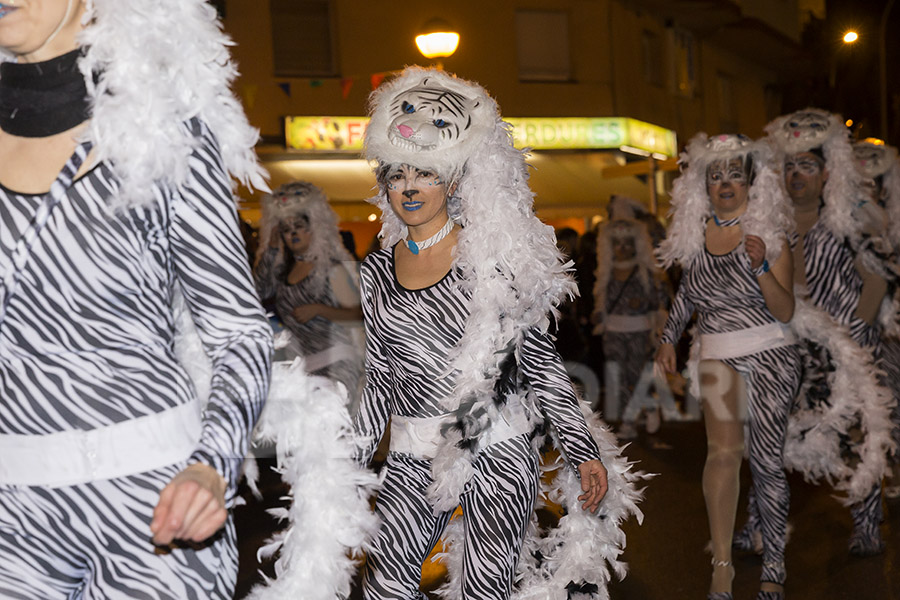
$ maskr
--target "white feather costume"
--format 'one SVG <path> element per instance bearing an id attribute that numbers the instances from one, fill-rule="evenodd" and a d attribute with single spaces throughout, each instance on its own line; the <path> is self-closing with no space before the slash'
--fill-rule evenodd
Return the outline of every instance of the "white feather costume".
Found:
<path id="1" fill-rule="evenodd" d="M 428 493 L 436 512 L 456 508 L 462 489 L 473 473 L 471 443 L 484 433 L 498 413 L 493 391 L 502 360 L 530 328 L 546 332 L 560 302 L 578 292 L 569 272 L 572 263 L 563 264 L 553 230 L 535 217 L 524 152 L 513 147 L 510 125 L 502 120 L 496 103 L 481 86 L 438 70 L 412 67 L 377 89 L 370 99 L 371 118 L 366 137 L 366 158 L 377 162 L 377 174 L 394 164 L 406 164 L 436 172 L 443 181 L 457 187 L 447 206 L 451 217 L 462 226 L 455 251 L 454 267 L 460 272 L 463 290 L 473 299 L 464 334 L 451 358 L 448 372 L 457 372 L 455 391 L 442 402 L 448 412 L 455 413 L 457 426 L 445 432 L 432 467 L 435 482 Z M 539 568 L 530 568 L 520 560 L 519 598 L 565 598 L 565 581 L 590 581 L 601 585 L 601 597 L 606 598 L 604 582 L 609 579 L 607 563 L 621 576 L 625 566 L 617 560 L 625 541 L 619 524 L 630 515 L 642 516 L 636 505 L 642 494 L 634 485 L 645 474 L 631 471 L 632 464 L 622 457 L 611 433 L 595 418 L 588 421 L 609 477 L 609 490 L 600 507 L 606 519 L 584 514 L 576 497 L 581 493 L 573 471 L 559 474 L 556 485 L 564 488 L 562 503 L 569 509 L 569 518 L 588 521 L 567 534 L 563 545 L 557 532 L 550 542 L 526 539 L 526 547 L 543 544 L 545 561 Z M 466 129 L 464 137 L 440 130 L 445 126 L 439 113 L 404 114 L 404 99 L 425 94 L 432 98 L 438 95 L 468 116 L 468 122 L 448 125 Z M 383 182 L 378 196 L 368 200 L 382 209 L 382 246 L 389 247 L 405 237 L 405 225 L 391 209 Z M 452 544 L 453 525 L 447 530 L 454 550 L 447 561 L 451 579 L 462 570 L 461 544 Z M 397 135 L 395 130 L 407 123 L 416 131 L 413 143 Z M 451 584 L 444 597 L 456 597 L 461 587 Z M 573 562 L 566 553 L 577 547 L 581 560 Z"/>

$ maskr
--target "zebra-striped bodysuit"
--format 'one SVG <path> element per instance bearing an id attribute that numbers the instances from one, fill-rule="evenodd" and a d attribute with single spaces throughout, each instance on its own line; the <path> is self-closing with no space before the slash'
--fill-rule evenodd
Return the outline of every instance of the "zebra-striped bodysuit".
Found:
<path id="1" fill-rule="evenodd" d="M 150 540 L 149 523 L 161 490 L 185 465 L 199 462 L 213 466 L 228 481 L 227 503 L 232 505 L 249 435 L 267 393 L 272 337 L 253 286 L 226 173 L 213 135 L 205 125 L 195 119 L 188 124 L 198 144 L 186 163 L 192 176 L 180 191 L 159 185 L 150 205 L 111 213 L 106 207 L 116 199 L 117 183 L 107 164 L 100 163 L 70 187 L 35 243 L 0 330 L 0 434 L 34 436 L 74 430 L 91 430 L 151 415 L 195 400 L 195 387 L 175 357 L 173 298 L 174 286 L 180 286 L 213 369 L 199 446 L 185 461 L 154 471 L 61 487 L 0 485 L 0 596 L 7 598 L 231 598 L 237 568 L 234 532 L 230 517 L 224 531 L 204 545 L 159 553 Z M 0 188 L 0 274 L 10 269 L 10 252 L 43 198 Z"/>
<path id="2" fill-rule="evenodd" d="M 368 463 L 390 417 L 437 417 L 447 413 L 439 402 L 453 390 L 455 375 L 446 373 L 452 351 L 463 335 L 470 299 L 459 289 L 460 277 L 454 269 L 431 287 L 418 290 L 404 289 L 396 280 L 392 248 L 370 254 L 361 267 L 361 287 L 367 338 L 366 385 L 356 423 L 357 431 L 370 439 L 361 460 Z M 463 598 L 501 600 L 509 596 L 524 535 L 534 506 L 538 484 L 538 462 L 527 433 L 486 447 L 475 457 L 474 474 L 461 497 L 466 525 L 463 576 Z M 425 598 L 418 591 L 423 561 L 440 536 L 452 513 L 447 511 L 435 515 L 424 491 L 432 481 L 431 461 L 391 451 L 386 464 L 387 474 L 375 507 L 383 525 L 367 559 L 364 595 L 367 599 Z M 530 330 L 519 348 L 519 368 L 540 401 L 542 410 L 556 428 L 570 464 L 577 465 L 600 456 L 584 422 L 570 382 L 550 339 Z"/>
<path id="3" fill-rule="evenodd" d="M 790 406 L 799 388 L 801 361 L 797 345 L 791 345 L 766 350 L 737 358 L 719 359 L 742 376 L 746 383 L 749 436 L 747 443 L 751 468 L 761 519 L 764 550 L 764 564 L 761 580 L 782 583 L 786 527 L 789 505 L 789 489 L 783 467 L 783 452 Z M 667 321 L 662 339 L 663 343 L 676 344 L 694 311 L 698 313 L 697 326 L 701 334 L 727 333 L 778 322 L 768 309 L 746 253 L 741 245 L 727 254 L 714 255 L 704 248 L 686 269 Z"/>

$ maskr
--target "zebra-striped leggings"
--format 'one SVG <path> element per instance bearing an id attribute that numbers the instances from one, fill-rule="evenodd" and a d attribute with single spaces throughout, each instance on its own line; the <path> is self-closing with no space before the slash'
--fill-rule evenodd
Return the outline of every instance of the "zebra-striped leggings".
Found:
<path id="1" fill-rule="evenodd" d="M 791 403 L 799 389 L 801 373 L 801 360 L 797 346 L 787 346 L 756 353 L 742 358 L 721 360 L 740 374 L 746 382 L 749 438 L 746 442 L 762 532 L 764 559 L 761 580 L 782 583 L 784 579 L 784 557 L 790 493 L 784 468 L 783 452 Z"/>
<path id="2" fill-rule="evenodd" d="M 185 464 L 179 464 L 150 472 L 122 478 L 57 488 L 0 486 L 0 598 L 23 600 L 195 600 L 228 600 L 232 598 L 237 572 L 237 555 L 233 522 L 230 516 L 224 530 L 202 546 L 185 546 L 165 552 L 152 544 L 149 526 L 160 491 Z"/>
<path id="3" fill-rule="evenodd" d="M 461 598 L 468 600 L 503 600 L 509 597 L 522 544 L 534 507 L 538 489 L 538 459 L 527 436 L 523 435 L 486 447 L 473 462 L 475 472 L 461 496 L 465 532 Z M 426 489 L 432 481 L 430 461 L 390 452 L 386 464 L 387 473 L 376 503 L 376 512 L 382 520 L 381 530 L 367 558 L 364 588 L 364 600 L 409 600 L 426 598 L 419 590 L 422 565 L 452 516 L 452 510 L 435 515 L 425 495 Z"/>

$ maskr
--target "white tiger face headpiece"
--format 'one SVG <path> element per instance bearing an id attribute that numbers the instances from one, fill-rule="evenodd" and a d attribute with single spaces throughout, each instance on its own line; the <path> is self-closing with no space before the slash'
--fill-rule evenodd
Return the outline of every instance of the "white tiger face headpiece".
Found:
<path id="1" fill-rule="evenodd" d="M 775 119 L 766 128 L 766 132 L 784 154 L 789 155 L 801 152 L 807 152 L 815 148 L 822 147 L 830 140 L 834 138 L 848 138 L 849 133 L 838 115 L 820 109 L 808 108 Z"/>
<path id="2" fill-rule="evenodd" d="M 874 179 L 885 174 L 897 163 L 898 157 L 897 149 L 887 145 L 868 142 L 857 142 L 853 144 L 853 151 L 857 166 L 860 171 L 865 177 Z"/>
<path id="3" fill-rule="evenodd" d="M 370 98 L 371 119 L 366 134 L 365 157 L 381 164 L 407 164 L 436 171 L 444 181 L 452 182 L 458 180 L 468 159 L 493 131 L 498 117 L 497 105 L 479 85 L 459 79 L 442 71 L 412 67 L 406 69 L 398 78 L 380 87 Z"/>

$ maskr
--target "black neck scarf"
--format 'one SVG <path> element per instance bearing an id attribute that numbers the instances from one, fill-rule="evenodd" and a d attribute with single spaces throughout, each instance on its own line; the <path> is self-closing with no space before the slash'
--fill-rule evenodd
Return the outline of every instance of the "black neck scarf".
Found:
<path id="1" fill-rule="evenodd" d="M 63 55 L 40 63 L 25 63 L 5 62 L 0 65 L 0 129 L 14 136 L 34 138 L 51 136 L 68 130 L 89 119 L 89 111 L 86 84 L 77 64 L 82 50 L 77 49 Z"/>

